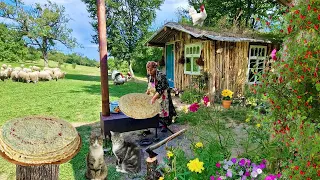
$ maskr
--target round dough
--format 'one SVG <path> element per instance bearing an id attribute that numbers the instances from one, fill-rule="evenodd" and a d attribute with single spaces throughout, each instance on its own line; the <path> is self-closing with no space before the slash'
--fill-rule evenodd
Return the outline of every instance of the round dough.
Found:
<path id="1" fill-rule="evenodd" d="M 34 164 L 49 163 L 59 161 L 73 154 L 78 149 L 80 142 L 80 138 L 75 128 L 69 123 L 60 119 L 37 116 L 31 116 L 33 117 L 18 118 L 10 121 L 3 125 L 0 131 L 0 150 L 3 152 L 9 157 L 19 162 Z"/>
<path id="2" fill-rule="evenodd" d="M 157 115 L 160 111 L 160 104 L 157 100 L 154 104 L 151 104 L 151 101 L 152 97 L 147 95 L 148 94 L 136 93 L 131 93 L 121 97 L 119 101 L 119 107 L 122 112 L 129 117 L 136 119 L 142 119 L 151 118 Z"/>

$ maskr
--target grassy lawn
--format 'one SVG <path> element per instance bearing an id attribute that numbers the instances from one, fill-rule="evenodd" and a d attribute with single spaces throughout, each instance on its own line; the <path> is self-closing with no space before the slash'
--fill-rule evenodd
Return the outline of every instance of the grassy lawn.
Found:
<path id="1" fill-rule="evenodd" d="M 100 69 L 93 67 L 77 66 L 74 70 L 69 63 L 66 67 L 62 65 L 61 69 L 67 72 L 66 78 L 62 80 L 46 82 L 40 82 L 36 84 L 29 84 L 7 80 L 4 82 L 0 81 L 0 126 L 10 119 L 31 115 L 47 115 L 60 118 L 72 123 L 77 122 L 98 122 L 101 109 Z M 85 157 L 88 151 L 88 140 L 91 130 L 90 126 L 82 126 L 77 129 L 81 135 L 83 140 L 83 145 L 81 150 L 77 156 L 69 162 L 60 166 L 60 179 L 70 180 L 71 179 L 84 179 L 83 174 L 85 171 Z M 129 82 L 120 86 L 114 86 L 111 82 L 109 85 L 110 101 L 113 101 L 128 93 L 139 92 L 144 92 L 146 87 L 146 82 Z M 15 166 L 0 158 L 0 179 L 15 179 Z M 108 179 L 119 179 L 118 174 L 114 173 L 115 169 L 110 167 Z M 5 63 L 14 66 L 12 67 L 20 66 L 20 64 Z M 32 63 L 25 63 L 25 67 L 29 67 Z M 35 64 L 42 67 L 42 61 Z M 50 66 L 56 66 L 56 64 L 51 62 Z M 0 65 L 4 64 L 0 61 Z"/>

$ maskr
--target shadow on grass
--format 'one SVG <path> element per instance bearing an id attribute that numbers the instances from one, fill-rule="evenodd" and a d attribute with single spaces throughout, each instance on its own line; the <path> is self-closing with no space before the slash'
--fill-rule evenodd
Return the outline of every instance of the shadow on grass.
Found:
<path id="1" fill-rule="evenodd" d="M 90 125 L 84 125 L 76 128 L 80 135 L 82 140 L 82 146 L 80 151 L 70 162 L 72 165 L 73 172 L 74 174 L 75 180 L 86 180 L 85 174 L 86 170 L 86 157 L 89 151 L 89 140 L 92 128 Z M 117 173 L 115 168 L 113 165 L 107 164 L 108 168 L 108 175 L 107 179 L 110 180 L 117 180 L 121 178 L 119 173 Z"/>
<path id="2" fill-rule="evenodd" d="M 66 74 L 66 77 L 64 78 L 69 79 L 76 80 L 85 81 L 89 81 L 100 82 L 101 80 L 100 81 L 100 76 L 94 76 L 79 74 Z"/>
<path id="3" fill-rule="evenodd" d="M 122 96 L 129 93 L 143 93 L 146 91 L 146 87 L 147 87 L 146 83 L 128 82 L 122 85 L 117 85 L 109 84 L 109 96 L 112 97 L 120 98 Z M 79 90 L 72 90 L 69 92 L 74 93 L 80 93 L 85 92 L 91 94 L 101 95 L 101 85 L 99 84 L 92 84 L 94 85 L 89 85 L 81 86 L 83 87 Z"/>

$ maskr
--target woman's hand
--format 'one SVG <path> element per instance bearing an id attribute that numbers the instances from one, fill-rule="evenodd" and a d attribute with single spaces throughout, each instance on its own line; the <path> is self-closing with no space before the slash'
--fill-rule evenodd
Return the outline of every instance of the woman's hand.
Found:
<path id="1" fill-rule="evenodd" d="M 151 102 L 151 104 L 154 104 L 156 100 L 160 97 L 159 93 L 157 93 L 152 97 Z"/>
<path id="2" fill-rule="evenodd" d="M 151 100 L 151 104 L 154 104 L 156 100 L 157 99 L 153 98 Z"/>

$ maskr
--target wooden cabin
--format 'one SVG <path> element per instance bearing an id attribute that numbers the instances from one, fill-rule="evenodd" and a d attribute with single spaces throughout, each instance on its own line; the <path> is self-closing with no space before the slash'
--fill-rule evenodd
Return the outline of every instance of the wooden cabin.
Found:
<path id="1" fill-rule="evenodd" d="M 150 46 L 163 47 L 165 63 L 164 69 L 171 88 L 177 88 L 182 90 L 188 87 L 192 81 L 192 77 L 201 75 L 203 71 L 208 73 L 209 77 L 207 88 L 208 94 L 213 95 L 218 90 L 229 89 L 239 96 L 243 95 L 245 84 L 252 84 L 258 81 L 251 71 L 254 67 L 258 72 L 262 72 L 272 50 L 278 46 L 275 40 L 271 40 L 260 38 L 255 38 L 247 37 L 243 35 L 227 33 L 221 34 L 210 31 L 201 30 L 194 27 L 183 25 L 174 22 L 170 22 L 166 24 L 147 41 L 146 45 Z M 202 64 L 197 62 L 202 52 Z"/>

